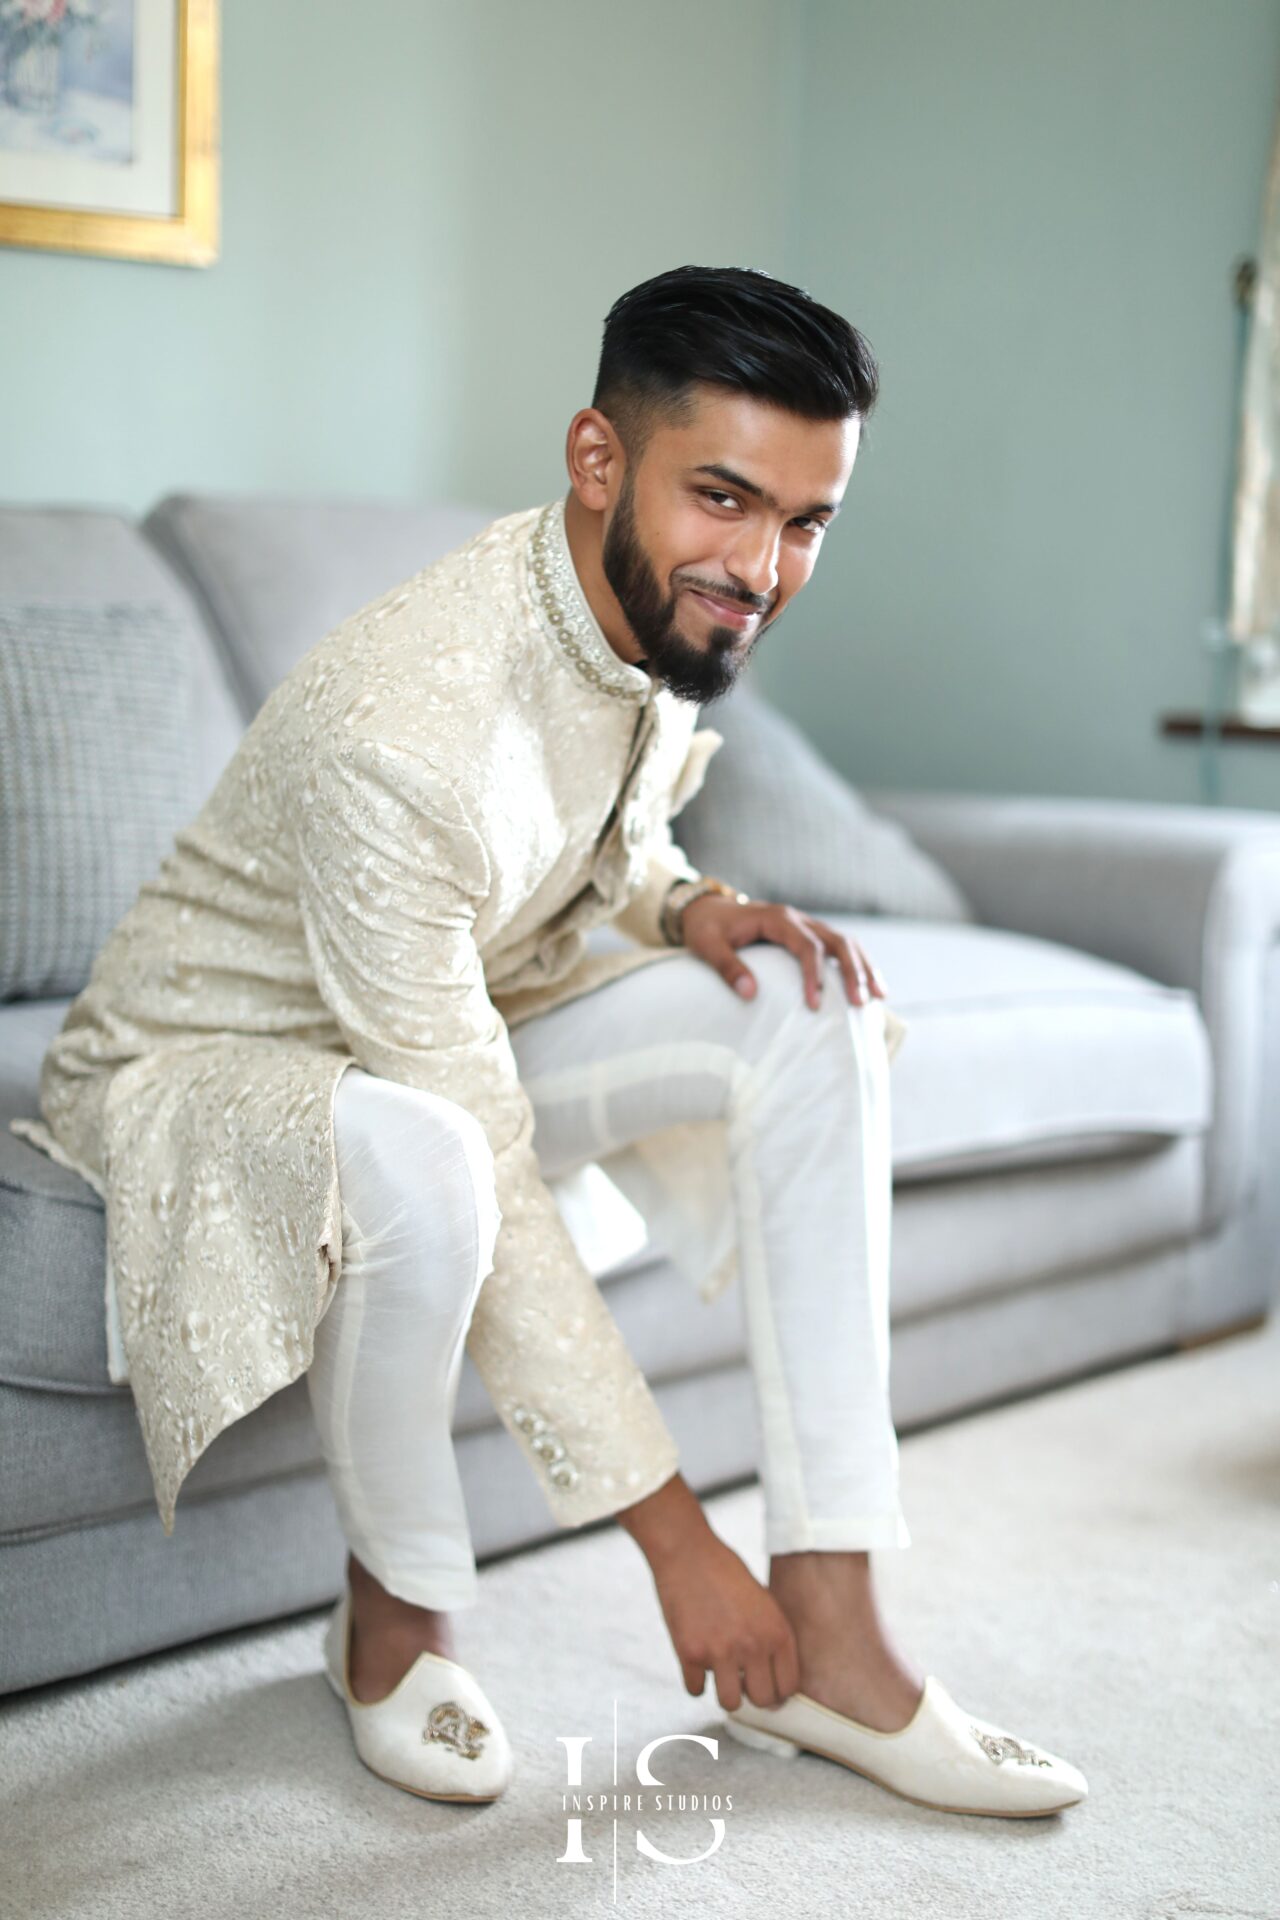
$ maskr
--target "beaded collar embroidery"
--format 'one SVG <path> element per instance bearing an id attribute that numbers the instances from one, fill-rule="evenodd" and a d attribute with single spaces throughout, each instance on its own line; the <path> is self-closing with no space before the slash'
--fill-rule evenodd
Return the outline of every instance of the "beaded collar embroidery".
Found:
<path id="1" fill-rule="evenodd" d="M 590 609 L 578 579 L 564 529 L 564 502 L 562 497 L 548 504 L 540 513 L 530 540 L 529 559 L 533 597 L 542 619 L 578 671 L 592 684 L 607 694 L 643 704 L 654 689 L 649 673 L 618 658 Z"/>

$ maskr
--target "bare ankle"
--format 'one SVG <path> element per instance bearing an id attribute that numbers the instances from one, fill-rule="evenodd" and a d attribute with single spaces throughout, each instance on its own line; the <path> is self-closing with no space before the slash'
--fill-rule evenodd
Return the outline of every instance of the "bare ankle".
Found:
<path id="1" fill-rule="evenodd" d="M 871 1556 L 869 1550 L 806 1550 L 772 1555 L 770 1559 L 770 1579 L 812 1581 L 830 1584 L 852 1581 L 865 1582 L 871 1578 Z"/>
<path id="2" fill-rule="evenodd" d="M 877 1618 L 877 1605 L 868 1553 L 807 1552 L 775 1556 L 770 1561 L 769 1588 L 792 1622 L 807 1619 L 817 1624 L 845 1623 L 866 1630 Z"/>
<path id="3" fill-rule="evenodd" d="M 452 1639 L 451 1618 L 447 1611 L 428 1608 L 391 1593 L 352 1555 L 349 1560 L 348 1573 L 357 1640 L 369 1648 L 376 1643 L 401 1648 L 437 1651 L 449 1658 Z"/>

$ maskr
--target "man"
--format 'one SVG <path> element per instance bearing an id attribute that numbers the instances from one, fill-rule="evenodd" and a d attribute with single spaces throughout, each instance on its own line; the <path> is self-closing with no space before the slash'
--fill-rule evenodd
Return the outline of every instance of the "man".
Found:
<path id="1" fill-rule="evenodd" d="M 304 1371 L 352 1557 L 325 1654 L 364 1760 L 393 1783 L 439 1798 L 495 1798 L 510 1777 L 510 1752 L 490 1702 L 450 1654 L 449 1610 L 475 1602 L 475 1571 L 449 1435 L 464 1344 L 564 1526 L 615 1514 L 648 1559 L 687 1689 L 701 1694 L 708 1670 L 740 1736 L 809 1745 L 933 1806 L 999 1813 L 1047 1812 L 1084 1796 L 1078 1771 L 966 1714 L 899 1651 L 875 1605 L 869 1548 L 908 1545 L 888 1399 L 888 1060 L 902 1033 L 869 957 L 799 905 L 753 900 L 690 867 L 667 824 L 700 781 L 719 736 L 693 733 L 699 707 L 725 694 L 808 578 L 843 502 L 878 375 L 863 336 L 801 291 L 749 270 L 684 268 L 637 286 L 609 313 L 593 401 L 568 426 L 568 497 L 504 519 L 341 624 L 270 695 L 206 806 L 102 951 L 45 1063 L 38 1144 L 55 1147 L 104 1191 L 119 1338 L 168 1532 L 182 1479 L 217 1432 Z M 683 1127 L 721 1124 L 761 1425 L 770 1571 L 764 1587 L 708 1527 L 644 1377 L 634 1365 L 545 1181 Z M 638 945 L 590 953 L 586 930 L 611 920 Z"/>

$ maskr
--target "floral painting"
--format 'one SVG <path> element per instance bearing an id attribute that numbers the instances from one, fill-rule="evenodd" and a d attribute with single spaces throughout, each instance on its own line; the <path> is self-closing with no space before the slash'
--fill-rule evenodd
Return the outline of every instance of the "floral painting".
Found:
<path id="1" fill-rule="evenodd" d="M 108 165 L 130 162 L 134 149 L 133 108 L 134 0 L 0 0 L 0 46 L 3 50 L 3 87 L 0 91 L 0 151 L 76 152 Z"/>
<path id="2" fill-rule="evenodd" d="M 0 0 L 0 244 L 49 247 L 205 265 L 216 257 L 217 163 L 216 138 L 217 0 Z"/>

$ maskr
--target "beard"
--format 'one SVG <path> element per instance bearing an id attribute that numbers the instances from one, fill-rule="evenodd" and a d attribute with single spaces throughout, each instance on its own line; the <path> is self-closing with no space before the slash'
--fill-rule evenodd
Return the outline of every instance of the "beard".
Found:
<path id="1" fill-rule="evenodd" d="M 644 666 L 667 686 L 675 697 L 705 705 L 725 695 L 733 686 L 761 636 L 772 622 L 761 622 L 745 647 L 740 630 L 726 626 L 713 627 L 703 645 L 687 641 L 676 625 L 677 594 L 665 595 L 636 530 L 632 481 L 629 473 L 624 480 L 615 512 L 604 538 L 601 556 L 602 570 L 635 637 L 644 650 Z M 696 583 L 724 598 L 763 610 L 760 598 L 723 584 L 708 581 Z"/>

